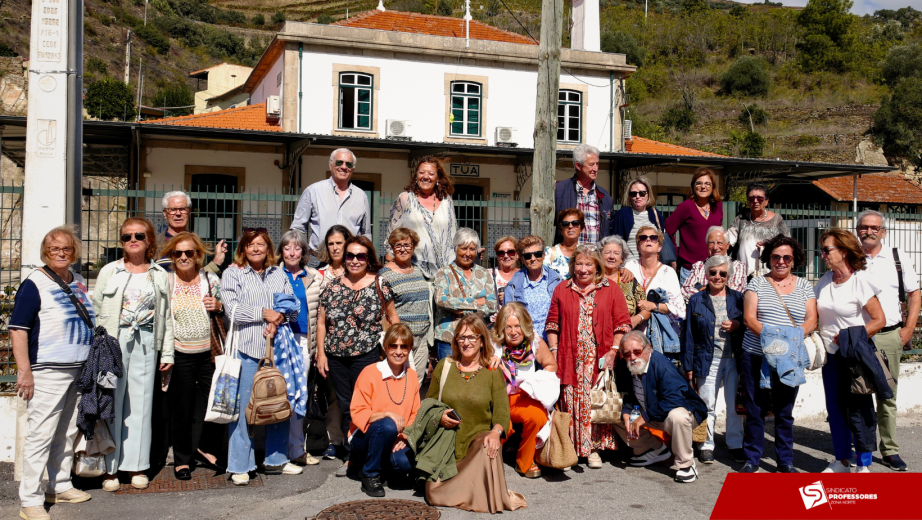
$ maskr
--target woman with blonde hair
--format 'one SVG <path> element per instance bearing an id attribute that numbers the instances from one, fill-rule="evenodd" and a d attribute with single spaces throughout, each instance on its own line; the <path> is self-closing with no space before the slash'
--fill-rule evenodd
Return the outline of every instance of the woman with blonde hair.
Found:
<path id="1" fill-rule="evenodd" d="M 635 238 L 641 227 L 651 225 L 662 230 L 665 219 L 662 213 L 655 208 L 656 196 L 649 181 L 646 177 L 642 176 L 631 182 L 623 197 L 622 206 L 615 214 L 613 221 L 614 234 L 621 237 L 626 243 L 625 258 L 632 256 L 636 257 L 638 253 Z"/>
<path id="2" fill-rule="evenodd" d="M 150 466 L 151 426 L 154 392 L 161 389 L 153 384 L 155 370 L 166 372 L 172 368 L 174 359 L 173 323 L 169 298 L 168 276 L 166 271 L 154 261 L 157 251 L 156 236 L 153 226 L 148 220 L 134 217 L 124 220 L 119 233 L 124 252 L 123 258 L 108 264 L 100 270 L 93 293 L 93 306 L 97 311 L 97 325 L 105 328 L 121 345 L 125 376 L 118 379 L 115 391 L 115 416 L 109 426 L 116 448 L 106 456 L 107 474 L 103 482 L 103 490 L 113 492 L 120 488 L 117 471 L 130 472 L 132 486 L 139 489 L 148 488 L 148 478 L 144 473 Z"/>
<path id="3" fill-rule="evenodd" d="M 496 324 L 492 331 L 493 341 L 499 352 L 502 361 L 500 366 L 506 383 L 506 390 L 509 395 L 511 422 L 522 426 L 522 433 L 516 459 L 518 473 L 528 478 L 538 478 L 542 474 L 535 461 L 535 457 L 538 434 L 548 421 L 547 406 L 520 387 L 520 383 L 530 378 L 535 385 L 528 385 L 529 391 L 535 386 L 541 386 L 544 394 L 549 391 L 556 398 L 559 394 L 559 380 L 554 376 L 554 388 L 547 388 L 547 379 L 536 380 L 533 376 L 539 371 L 557 373 L 557 362 L 547 345 L 532 328 L 532 320 L 523 304 L 512 302 L 505 305 L 497 315 Z"/>

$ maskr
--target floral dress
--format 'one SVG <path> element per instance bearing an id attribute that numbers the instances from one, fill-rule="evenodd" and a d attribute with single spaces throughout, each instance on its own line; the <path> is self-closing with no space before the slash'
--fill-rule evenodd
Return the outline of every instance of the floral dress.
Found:
<path id="1" fill-rule="evenodd" d="M 594 368 L 598 362 L 596 355 L 597 345 L 593 329 L 593 311 L 595 307 L 595 296 L 598 290 L 594 290 L 588 295 L 583 295 L 573 283 L 569 281 L 568 288 L 578 292 L 580 296 L 579 322 L 575 366 L 577 385 L 564 385 L 563 398 L 560 402 L 563 411 L 571 413 L 570 436 L 579 457 L 587 457 L 593 450 L 617 450 L 617 435 L 612 424 L 592 424 L 590 420 L 591 414 L 590 390 L 595 382 L 593 378 Z"/>
<path id="2" fill-rule="evenodd" d="M 569 265 L 570 257 L 564 255 L 559 244 L 552 247 L 545 248 L 543 264 L 557 272 L 560 276 L 562 280 L 568 280 L 570 277 Z"/>
<path id="3" fill-rule="evenodd" d="M 355 291 L 345 285 L 342 276 L 331 280 L 321 294 L 320 303 L 325 312 L 326 322 L 325 352 L 329 355 L 340 357 L 352 357 L 365 354 L 378 347 L 379 335 L 383 330 L 381 322 L 383 316 L 382 297 L 385 302 L 392 301 L 391 289 L 384 283 L 381 288 L 381 298 L 379 297 L 374 283 Z"/>

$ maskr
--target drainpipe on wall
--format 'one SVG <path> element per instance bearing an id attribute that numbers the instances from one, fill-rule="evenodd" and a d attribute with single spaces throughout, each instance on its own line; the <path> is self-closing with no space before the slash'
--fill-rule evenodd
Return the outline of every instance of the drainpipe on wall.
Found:
<path id="1" fill-rule="evenodd" d="M 299 43 L 299 57 L 298 80 L 298 111 L 297 109 L 298 126 L 297 124 L 298 133 L 301 133 L 301 123 L 302 117 L 301 113 L 302 95 L 303 95 L 302 88 L 302 70 L 303 48 L 303 43 Z"/>
<path id="2" fill-rule="evenodd" d="M 614 105 L 614 93 L 613 89 L 614 81 L 614 72 L 610 70 L 610 111 L 609 115 L 610 125 L 610 141 L 609 152 L 614 152 L 613 144 L 614 136 L 614 111 L 613 113 Z"/>
<path id="3" fill-rule="evenodd" d="M 857 213 L 858 205 L 858 174 L 853 177 L 853 211 Z"/>

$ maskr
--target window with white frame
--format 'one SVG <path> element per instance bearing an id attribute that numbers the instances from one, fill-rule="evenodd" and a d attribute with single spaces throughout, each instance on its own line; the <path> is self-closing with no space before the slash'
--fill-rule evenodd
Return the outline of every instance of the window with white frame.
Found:
<path id="1" fill-rule="evenodd" d="M 557 140 L 560 142 L 581 142 L 582 104 L 582 93 L 574 90 L 560 90 L 558 98 L 558 123 Z"/>
<path id="2" fill-rule="evenodd" d="M 478 82 L 451 82 L 451 93 L 450 136 L 481 137 L 482 115 L 482 86 Z"/>
<path id="3" fill-rule="evenodd" d="M 373 130 L 372 125 L 373 76 L 368 74 L 349 72 L 340 73 L 339 90 L 339 129 Z"/>

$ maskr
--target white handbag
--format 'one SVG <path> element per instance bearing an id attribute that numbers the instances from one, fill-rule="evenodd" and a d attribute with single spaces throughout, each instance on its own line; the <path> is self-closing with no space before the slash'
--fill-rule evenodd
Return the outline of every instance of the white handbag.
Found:
<path id="1" fill-rule="evenodd" d="M 594 424 L 617 424 L 622 422 L 621 412 L 623 403 L 621 394 L 614 389 L 614 376 L 611 369 L 607 368 L 599 374 L 599 378 L 594 386 L 590 391 L 590 422 Z"/>
<path id="2" fill-rule="evenodd" d="M 215 370 L 212 380 L 206 412 L 205 421 L 221 424 L 225 424 L 238 421 L 239 411 L 239 390 L 241 366 L 241 362 L 237 355 L 238 332 L 235 327 L 234 316 L 232 311 L 231 321 L 227 337 L 227 341 L 223 349 L 223 354 L 215 358 Z"/>

